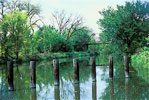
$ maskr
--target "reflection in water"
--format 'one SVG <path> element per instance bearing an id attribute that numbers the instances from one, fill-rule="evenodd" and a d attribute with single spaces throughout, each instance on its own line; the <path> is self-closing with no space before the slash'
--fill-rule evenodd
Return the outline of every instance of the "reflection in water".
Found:
<path id="1" fill-rule="evenodd" d="M 13 91 L 10 91 L 6 92 L 9 100 L 14 100 L 15 99 L 14 96 L 14 92 Z"/>
<path id="2" fill-rule="evenodd" d="M 62 99 L 63 100 L 74 100 L 72 99 L 79 100 L 91 100 L 91 99 L 95 100 L 99 99 L 104 100 L 115 100 L 113 99 L 122 100 L 129 100 L 127 99 L 134 100 L 149 100 L 149 91 L 148 86 L 149 88 L 148 80 L 145 81 L 142 77 L 138 77 L 135 72 L 138 72 L 136 71 L 130 74 L 134 76 L 128 80 L 126 79 L 125 81 L 124 75 L 123 62 L 117 62 L 117 60 L 115 60 L 114 66 L 115 64 L 114 74 L 115 76 L 113 81 L 109 81 L 108 72 L 108 68 L 106 67 L 102 68 L 97 67 L 96 69 L 97 71 L 96 76 L 97 74 L 97 83 L 92 83 L 91 74 L 91 70 L 89 66 L 87 68 L 88 62 L 89 64 L 89 59 L 79 60 L 79 64 L 80 84 L 78 85 L 74 85 L 73 82 L 73 71 L 72 58 L 71 60 L 70 58 L 71 62 L 63 62 L 61 58 L 60 61 L 60 87 L 54 87 L 53 70 L 52 62 L 48 61 L 44 61 L 40 62 L 37 63 L 36 71 L 37 87 L 36 89 L 31 89 L 30 86 L 30 72 L 29 63 L 25 63 L 21 65 L 14 67 L 14 80 L 15 90 L 17 91 L 9 92 L 8 91 L 7 73 L 6 66 L 2 67 L 5 69 L 0 69 L 0 75 L 1 99 L 4 100 L 54 100 L 52 99 L 58 100 Z M 96 63 L 98 64 L 106 64 L 102 60 L 104 59 L 95 59 L 101 61 Z M 116 62 L 118 63 L 116 66 Z"/>
<path id="3" fill-rule="evenodd" d="M 114 100 L 114 89 L 113 80 L 111 80 L 109 81 L 110 89 L 110 100 Z"/>
<path id="4" fill-rule="evenodd" d="M 31 88 L 31 100 L 37 100 L 36 89 L 37 88 L 33 88 L 32 90 Z"/>
<path id="5" fill-rule="evenodd" d="M 128 87 L 129 83 L 129 78 L 125 78 L 125 100 L 129 100 L 129 85 Z"/>
<path id="6" fill-rule="evenodd" d="M 80 84 L 74 84 L 74 88 L 75 100 L 80 100 Z"/>
<path id="7" fill-rule="evenodd" d="M 60 100 L 60 91 L 59 86 L 54 86 L 54 96 L 55 100 Z"/>
<path id="8" fill-rule="evenodd" d="M 97 100 L 97 91 L 96 86 L 96 82 L 92 82 L 92 100 Z"/>

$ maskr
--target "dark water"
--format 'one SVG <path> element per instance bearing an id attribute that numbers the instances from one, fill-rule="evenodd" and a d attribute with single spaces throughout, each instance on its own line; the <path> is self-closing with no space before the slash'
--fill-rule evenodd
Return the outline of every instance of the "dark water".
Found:
<path id="1" fill-rule="evenodd" d="M 73 82 L 73 72 L 72 59 L 60 59 L 60 86 L 54 86 L 53 72 L 52 61 L 45 61 L 39 62 L 37 63 L 36 72 L 36 78 L 37 80 L 36 85 L 36 89 L 31 89 L 30 86 L 30 72 L 29 63 L 27 63 L 20 65 L 15 65 L 14 72 L 14 85 L 15 91 L 8 91 L 7 74 L 6 66 L 2 65 L 0 67 L 0 99 L 5 100 L 53 100 L 51 99 L 60 100 L 116 100 L 149 100 L 149 86 L 148 75 L 145 79 L 146 76 L 140 75 L 138 74 L 139 70 L 134 69 L 136 68 L 131 67 L 130 72 L 131 77 L 129 78 L 124 78 L 124 74 L 123 61 L 122 61 L 118 58 L 119 59 L 114 59 L 114 77 L 113 81 L 108 79 L 108 66 L 97 66 L 96 69 L 97 79 L 96 83 L 92 83 L 91 74 L 90 62 L 89 57 L 81 57 L 80 60 L 80 69 L 79 67 L 80 73 L 80 84 L 78 85 L 74 85 Z M 96 64 L 99 65 L 108 65 L 108 57 L 100 56 L 99 55 L 96 59 Z M 145 75 L 149 73 L 147 70 L 142 69 L 140 70 L 144 70 Z"/>

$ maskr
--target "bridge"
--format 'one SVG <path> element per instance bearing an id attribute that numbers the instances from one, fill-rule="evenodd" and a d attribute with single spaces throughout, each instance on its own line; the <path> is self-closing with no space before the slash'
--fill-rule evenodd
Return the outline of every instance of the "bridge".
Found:
<path id="1" fill-rule="evenodd" d="M 95 42 L 86 44 L 87 45 L 92 45 L 105 44 L 109 44 L 111 42 L 107 42 L 97 41 L 99 42 Z"/>

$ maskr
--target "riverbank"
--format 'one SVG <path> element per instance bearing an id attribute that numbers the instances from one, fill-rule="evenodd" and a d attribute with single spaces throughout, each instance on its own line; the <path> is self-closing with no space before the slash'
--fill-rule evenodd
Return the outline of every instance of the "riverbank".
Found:
<path id="1" fill-rule="evenodd" d="M 145 47 L 147 48 L 144 48 L 139 52 L 132 56 L 132 65 L 137 71 L 138 69 L 138 76 L 142 76 L 144 80 L 145 79 L 149 79 L 149 48 Z"/>
<path id="2" fill-rule="evenodd" d="M 38 60 L 36 61 L 43 60 L 51 60 L 57 58 L 73 58 L 77 57 L 86 56 L 99 55 L 99 53 L 97 52 L 85 51 L 87 52 L 76 52 L 72 51 L 74 52 L 64 52 L 50 53 L 43 53 L 30 55 L 24 56 L 19 56 L 19 57 L 18 61 L 11 59 L 15 62 L 20 63 L 27 62 L 31 60 Z M 4 58 L 0 57 L 0 64 L 4 64 L 6 61 Z"/>

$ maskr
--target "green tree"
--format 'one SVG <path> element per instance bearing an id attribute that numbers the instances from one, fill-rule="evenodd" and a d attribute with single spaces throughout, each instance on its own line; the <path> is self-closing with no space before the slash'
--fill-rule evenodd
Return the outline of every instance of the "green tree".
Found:
<path id="1" fill-rule="evenodd" d="M 25 54 L 27 55 L 30 48 L 26 48 L 30 46 L 31 46 L 32 38 L 33 34 L 30 34 L 34 32 L 34 29 L 37 25 L 39 28 L 38 23 L 39 21 L 42 22 L 40 15 L 40 7 L 36 5 L 33 5 L 28 2 L 23 1 L 19 0 L 0 0 L 0 19 L 1 23 L 4 23 L 2 19 L 3 19 L 5 14 L 16 12 L 18 11 L 23 12 L 27 12 L 27 17 L 28 15 L 27 21 L 29 24 L 29 28 L 33 29 L 32 30 L 30 33 L 26 34 L 25 35 L 26 39 L 25 39 L 23 47 L 24 47 L 23 49 Z M 7 57 L 12 55 L 9 55 L 9 51 L 7 50 L 7 46 L 6 42 L 8 41 L 7 39 L 7 35 L 5 34 L 7 34 L 4 30 L 0 30 L 0 47 L 1 51 L 0 52 L 1 56 L 4 56 L 4 58 L 9 58 Z"/>
<path id="2" fill-rule="evenodd" d="M 73 37 L 71 39 L 73 43 L 74 47 L 74 50 L 77 51 L 86 51 L 88 48 L 86 44 L 89 43 L 90 39 L 90 38 L 89 34 L 90 30 L 86 28 L 84 28 L 77 30 L 77 28 L 75 29 L 78 31 L 75 32 Z"/>
<path id="3" fill-rule="evenodd" d="M 35 33 L 33 37 L 36 43 L 36 48 L 38 51 L 38 52 L 42 53 L 47 52 L 51 52 L 52 48 L 52 47 L 56 41 L 56 40 L 58 36 L 58 31 L 54 28 L 50 26 L 44 26 L 42 27 Z"/>
<path id="4" fill-rule="evenodd" d="M 3 15 L 5 16 L 2 19 L 1 26 L 0 24 L 2 32 L 2 33 L 6 33 L 4 35 L 8 36 L 7 37 L 5 41 L 5 52 L 10 55 L 16 54 L 15 55 L 16 60 L 18 60 L 19 54 L 19 52 L 23 44 L 23 42 L 25 34 L 30 32 L 29 25 L 27 24 L 27 20 L 28 18 L 27 13 L 22 13 L 18 11 L 16 11 L 14 12 Z"/>
<path id="5" fill-rule="evenodd" d="M 117 6 L 117 9 L 112 9 L 111 7 L 99 13 L 104 17 L 98 21 L 98 23 L 100 26 L 104 34 L 104 35 L 101 36 L 105 38 L 103 39 L 106 41 L 110 41 L 115 48 L 119 49 L 121 53 L 123 53 L 129 55 L 134 54 L 137 50 L 138 49 L 146 45 L 147 43 L 146 37 L 148 37 L 149 31 L 149 2 L 145 2 L 138 1 L 134 2 L 126 2 L 124 6 Z"/>

